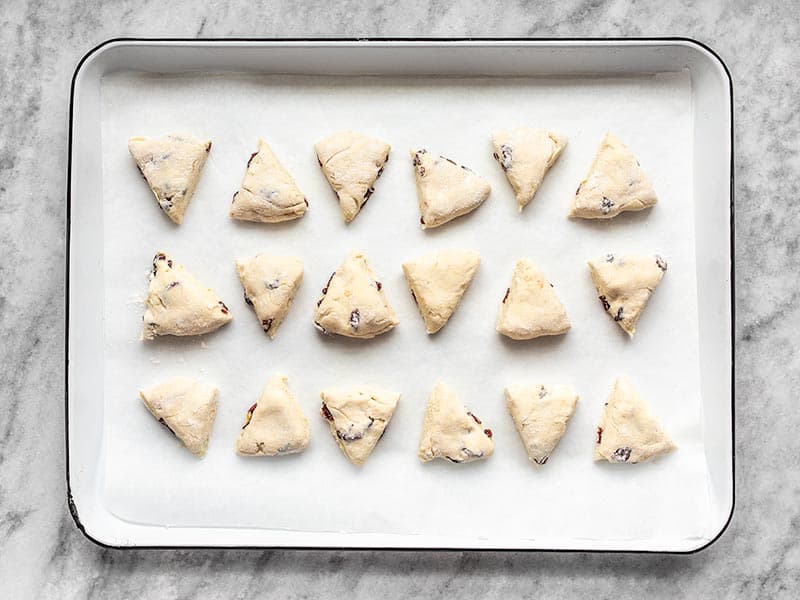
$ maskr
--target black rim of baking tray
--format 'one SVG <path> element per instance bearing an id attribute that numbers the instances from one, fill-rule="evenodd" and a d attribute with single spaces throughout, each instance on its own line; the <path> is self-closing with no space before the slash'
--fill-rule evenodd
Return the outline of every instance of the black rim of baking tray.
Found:
<path id="1" fill-rule="evenodd" d="M 98 546 L 109 549 L 196 550 L 319 550 L 423 552 L 508 552 L 656 554 L 686 555 L 699 553 L 715 543 L 728 529 L 734 513 L 736 497 L 735 490 L 735 276 L 734 260 L 735 238 L 734 207 L 734 113 L 732 76 L 726 63 L 711 47 L 693 38 L 677 36 L 661 37 L 420 37 L 308 38 L 252 38 L 242 37 L 220 38 L 158 38 L 124 37 L 108 39 L 88 51 L 78 63 L 72 77 L 70 89 L 66 213 L 65 257 L 65 378 L 64 391 L 65 413 L 66 478 L 68 508 L 76 526 L 85 537 Z M 155 546 L 141 545 L 120 546 L 107 544 L 93 537 L 82 524 L 71 492 L 69 449 L 69 354 L 71 194 L 74 102 L 76 79 L 84 64 L 91 56 L 106 46 L 117 42 L 200 42 L 268 42 L 272 43 L 293 42 L 510 42 L 680 42 L 692 44 L 706 51 L 720 64 L 728 79 L 731 124 L 730 133 L 730 226 L 731 336 L 731 397 L 730 401 L 732 461 L 731 465 L 732 499 L 730 512 L 725 523 L 715 537 L 702 546 L 692 550 L 682 551 L 586 549 L 473 548 L 438 547 L 348 546 L 296 546 L 160 545 Z"/>

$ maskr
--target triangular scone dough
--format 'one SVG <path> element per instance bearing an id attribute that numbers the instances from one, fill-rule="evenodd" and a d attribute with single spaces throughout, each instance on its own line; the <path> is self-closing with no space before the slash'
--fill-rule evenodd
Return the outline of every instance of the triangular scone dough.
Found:
<path id="1" fill-rule="evenodd" d="M 587 262 L 602 305 L 608 313 L 631 338 L 635 334 L 636 324 L 652 293 L 660 282 L 667 268 L 667 264 L 659 255 L 619 255 L 609 254 L 605 257 Z"/>
<path id="2" fill-rule="evenodd" d="M 574 388 L 564 385 L 547 385 L 539 384 L 529 385 L 515 384 L 507 387 L 505 393 L 508 409 L 514 421 L 530 460 L 537 465 L 545 464 L 565 432 L 578 400 L 578 395 Z"/>
<path id="3" fill-rule="evenodd" d="M 657 422 L 650 414 L 646 404 L 626 377 L 617 377 L 611 395 L 606 403 L 603 415 L 597 430 L 597 436 L 594 454 L 594 461 L 606 460 L 613 463 L 633 463 L 644 462 L 652 458 L 672 452 L 676 447 Z"/>
<path id="4" fill-rule="evenodd" d="M 232 317 L 227 307 L 213 291 L 201 284 L 179 264 L 163 252 L 157 252 L 154 257 L 143 321 L 142 339 L 150 340 L 163 335 L 186 336 L 198 335 L 211 332 L 230 322 Z"/>
<path id="5" fill-rule="evenodd" d="M 323 295 L 318 302 L 314 318 L 315 325 L 324 333 L 331 333 L 354 338 L 371 338 L 391 330 L 398 322 L 395 312 L 389 304 L 382 290 L 382 285 L 376 278 L 362 253 L 353 251 L 333 274 L 322 291 Z"/>
<path id="6" fill-rule="evenodd" d="M 218 390 L 214 386 L 183 377 L 177 377 L 139 392 L 140 397 L 151 414 L 164 425 L 195 455 L 202 456 L 206 453 L 209 437 L 216 414 L 217 396 Z"/>
<path id="7" fill-rule="evenodd" d="M 197 185 L 212 144 L 207 140 L 198 140 L 189 136 L 171 134 L 158 138 L 133 137 L 128 141 L 128 148 L 138 167 L 151 189 L 159 205 L 174 223 L 180 224 Z"/>
<path id="8" fill-rule="evenodd" d="M 455 463 L 465 463 L 490 457 L 494 449 L 491 429 L 484 427 L 480 419 L 466 410 L 454 391 L 441 381 L 436 384 L 428 400 L 418 452 L 420 460 L 427 462 L 437 458 L 443 458 Z"/>
<path id="9" fill-rule="evenodd" d="M 656 205 L 657 199 L 652 186 L 638 162 L 629 149 L 615 136 L 609 133 L 603 140 L 587 175 L 578 188 L 568 216 L 592 219 L 610 219 L 625 211 L 638 211 Z"/>
<path id="10" fill-rule="evenodd" d="M 236 269 L 244 290 L 244 298 L 246 303 L 252 306 L 264 331 L 273 339 L 279 327 L 289 310 L 303 277 L 303 261 L 296 258 L 261 254 L 248 259 L 236 260 Z"/>
<path id="11" fill-rule="evenodd" d="M 489 183 L 471 170 L 445 157 L 435 156 L 424 149 L 410 151 L 415 172 L 419 206 L 421 217 L 420 222 L 423 229 L 437 227 L 472 211 L 487 199 L 491 191 Z"/>
<path id="12" fill-rule="evenodd" d="M 385 429 L 392 417 L 401 394 L 381 389 L 361 386 L 353 389 L 335 389 L 321 392 L 322 403 L 321 414 L 327 421 L 334 439 L 345 456 L 355 465 L 362 466 L 365 462 L 384 433 Z"/>
<path id="13" fill-rule="evenodd" d="M 318 142 L 315 147 L 318 161 L 333 190 L 337 194 L 345 221 L 349 223 L 353 220 L 373 193 L 376 181 L 383 171 L 385 164 L 388 160 L 391 146 L 381 140 L 350 131 L 345 131 L 333 134 Z"/>
<path id="14" fill-rule="evenodd" d="M 510 284 L 501 303 L 496 325 L 498 332 L 512 339 L 525 340 L 542 336 L 563 334 L 570 329 L 571 325 L 564 308 L 556 296 L 552 286 L 531 260 L 523 259 L 518 261 Z"/>
<path id="15" fill-rule="evenodd" d="M 527 127 L 521 127 L 508 131 L 498 132 L 493 135 L 494 157 L 503 169 L 515 193 L 520 212 L 532 200 L 548 171 L 556 162 L 567 143 L 566 138 L 546 130 Z"/>
<path id="16" fill-rule="evenodd" d="M 479 252 L 453 249 L 445 250 L 403 263 L 402 267 L 412 293 L 425 323 L 427 333 L 431 334 L 436 332 L 444 326 L 458 306 L 463 295 L 469 286 L 480 263 Z"/>
<path id="17" fill-rule="evenodd" d="M 269 223 L 281 222 L 302 217 L 307 210 L 308 202 L 289 173 L 278 160 L 267 143 L 260 139 L 258 151 L 251 156 L 247 164 L 247 170 L 240 189 L 234 194 L 230 212 L 231 218 L 242 220 Z"/>
<path id="18" fill-rule="evenodd" d="M 309 423 L 301 408 L 288 388 L 286 376 L 277 374 L 271 377 L 264 388 L 257 402 L 251 406 L 246 415 L 244 424 L 237 440 L 236 449 L 240 455 L 255 456 L 269 456 L 291 454 L 301 452 L 308 446 L 310 438 Z"/>

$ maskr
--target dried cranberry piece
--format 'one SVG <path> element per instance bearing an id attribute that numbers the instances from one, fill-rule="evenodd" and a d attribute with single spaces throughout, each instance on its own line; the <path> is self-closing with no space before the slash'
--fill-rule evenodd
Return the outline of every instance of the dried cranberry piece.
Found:
<path id="1" fill-rule="evenodd" d="M 510 293 L 510 288 L 507 288 L 507 290 L 503 298 L 502 302 L 503 304 L 507 302 L 506 301 Z"/>
<path id="2" fill-rule="evenodd" d="M 257 152 L 253 152 L 255 153 L 252 153 L 247 162 L 247 167 L 249 168 L 254 157 L 259 153 Z"/>
<path id="3" fill-rule="evenodd" d="M 264 331 L 268 333 L 270 330 L 274 320 L 273 318 L 269 318 L 271 319 L 266 319 L 261 321 L 262 329 L 263 327 Z"/>
<path id="4" fill-rule="evenodd" d="M 467 412 L 468 415 L 478 424 L 482 424 L 481 420 L 472 413 L 471 412 Z"/>
<path id="5" fill-rule="evenodd" d="M 221 301 L 219 301 L 218 304 L 219 304 L 221 308 L 220 309 L 223 314 L 229 314 L 229 311 L 226 305 Z"/>
<path id="6" fill-rule="evenodd" d="M 598 297 L 607 312 L 610 308 L 610 304 L 607 300 L 607 298 L 603 295 L 602 295 Z"/>
<path id="7" fill-rule="evenodd" d="M 603 428 L 602 427 L 598 427 L 597 430 L 597 444 L 600 444 L 602 439 Z"/>
<path id="8" fill-rule="evenodd" d="M 243 424 L 242 429 L 244 429 L 250 424 L 252 417 L 253 413 L 257 407 L 257 403 L 255 403 L 247 410 L 244 426 Z"/>
<path id="9" fill-rule="evenodd" d="M 484 433 L 487 437 L 492 438 L 493 435 L 492 430 L 487 428 L 483 430 Z"/>
<path id="10" fill-rule="evenodd" d="M 324 402 L 323 402 L 321 406 L 321 415 L 327 420 L 331 422 L 333 422 L 333 416 L 328 408 Z"/>

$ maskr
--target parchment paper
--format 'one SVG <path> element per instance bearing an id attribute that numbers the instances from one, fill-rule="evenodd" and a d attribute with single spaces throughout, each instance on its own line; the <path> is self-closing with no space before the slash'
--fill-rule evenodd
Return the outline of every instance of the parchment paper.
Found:
<path id="1" fill-rule="evenodd" d="M 105 77 L 102 89 L 103 216 L 105 225 L 104 286 L 105 355 L 97 358 L 104 371 L 105 425 L 102 464 L 105 505 L 122 520 L 172 527 L 206 526 L 403 534 L 436 534 L 474 538 L 684 540 L 703 536 L 710 515 L 699 386 L 694 230 L 691 82 L 687 73 L 620 79 L 445 79 L 347 78 L 196 74 L 173 78 L 123 73 Z M 223 298 L 235 318 L 228 327 L 201 338 L 138 340 L 149 266 L 155 250 L 165 250 Z M 312 325 L 313 307 L 328 277 L 352 248 L 364 249 L 401 321 L 395 331 L 367 342 L 324 337 Z M 612 131 L 629 145 L 652 180 L 660 200 L 654 209 L 604 222 L 570 221 L 564 216 L 605 132 Z M 183 224 L 176 227 L 162 214 L 126 150 L 129 136 L 183 132 L 213 140 L 213 149 Z M 680 450 L 651 464 L 624 466 L 592 462 L 596 427 L 615 376 L 627 373 Z M 366 382 L 403 392 L 399 407 L 381 442 L 362 470 L 342 457 L 319 413 L 321 388 Z M 316 162 L 313 144 L 326 134 L 352 128 L 390 141 L 392 156 L 370 202 L 351 225 L 344 225 L 336 200 Z M 497 449 L 491 459 L 467 465 L 423 464 L 415 457 L 427 395 L 439 377 L 456 387 L 466 405 L 493 430 Z M 282 371 L 312 424 L 312 443 L 303 455 L 249 460 L 235 455 L 234 444 L 246 412 L 272 373 Z M 421 231 L 409 149 L 422 146 L 467 165 L 488 179 L 494 190 L 485 204 L 473 213 L 437 230 Z M 456 314 L 439 334 L 428 337 L 399 267 L 403 260 L 445 247 L 480 250 L 482 265 Z M 643 315 L 636 338 L 631 341 L 601 309 L 585 261 L 608 252 L 659 252 L 670 267 Z M 567 432 L 548 463 L 538 471 L 529 463 L 505 406 L 503 386 L 516 381 L 567 383 L 577 387 L 581 399 Z M 498 308 L 518 257 L 531 257 L 550 278 L 574 325 L 568 335 L 525 342 L 507 341 L 493 329 Z M 184 375 L 215 383 L 220 389 L 218 414 L 206 459 L 198 460 L 179 445 L 143 408 L 137 390 L 176 375 Z M 310 209 L 303 219 L 279 226 L 232 222 L 227 210 L 259 137 L 265 138 L 310 200 Z M 491 131 L 525 123 L 567 134 L 570 144 L 525 212 L 518 214 L 512 190 L 492 156 Z M 305 277 L 291 312 L 271 343 L 244 300 L 232 261 L 261 252 L 292 254 L 305 260 Z"/>

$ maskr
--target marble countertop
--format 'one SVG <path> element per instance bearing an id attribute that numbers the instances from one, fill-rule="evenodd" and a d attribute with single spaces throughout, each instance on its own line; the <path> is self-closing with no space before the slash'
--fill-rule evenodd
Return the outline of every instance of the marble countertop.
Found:
<path id="1" fill-rule="evenodd" d="M 270 595 L 277 597 L 483 597 L 520 596 L 618 598 L 677 596 L 757 598 L 787 596 L 800 580 L 800 423 L 792 390 L 800 379 L 800 360 L 793 326 L 800 326 L 800 283 L 795 275 L 800 227 L 800 180 L 799 54 L 800 6 L 781 1 L 696 2 L 692 0 L 645 3 L 564 0 L 549 8 L 521 1 L 355 2 L 173 2 L 73 0 L 42 2 L 8 0 L 0 24 L 0 107 L 0 334 L 2 409 L 0 413 L 0 586 L 5 597 L 225 598 Z M 728 531 L 708 550 L 688 556 L 598 554 L 189 551 L 118 551 L 100 548 L 81 536 L 67 510 L 64 471 L 63 383 L 65 197 L 69 83 L 76 64 L 86 51 L 107 38 L 123 36 L 211 37 L 404 36 L 690 36 L 711 45 L 729 65 L 735 84 L 736 158 L 736 389 L 736 512 Z"/>

